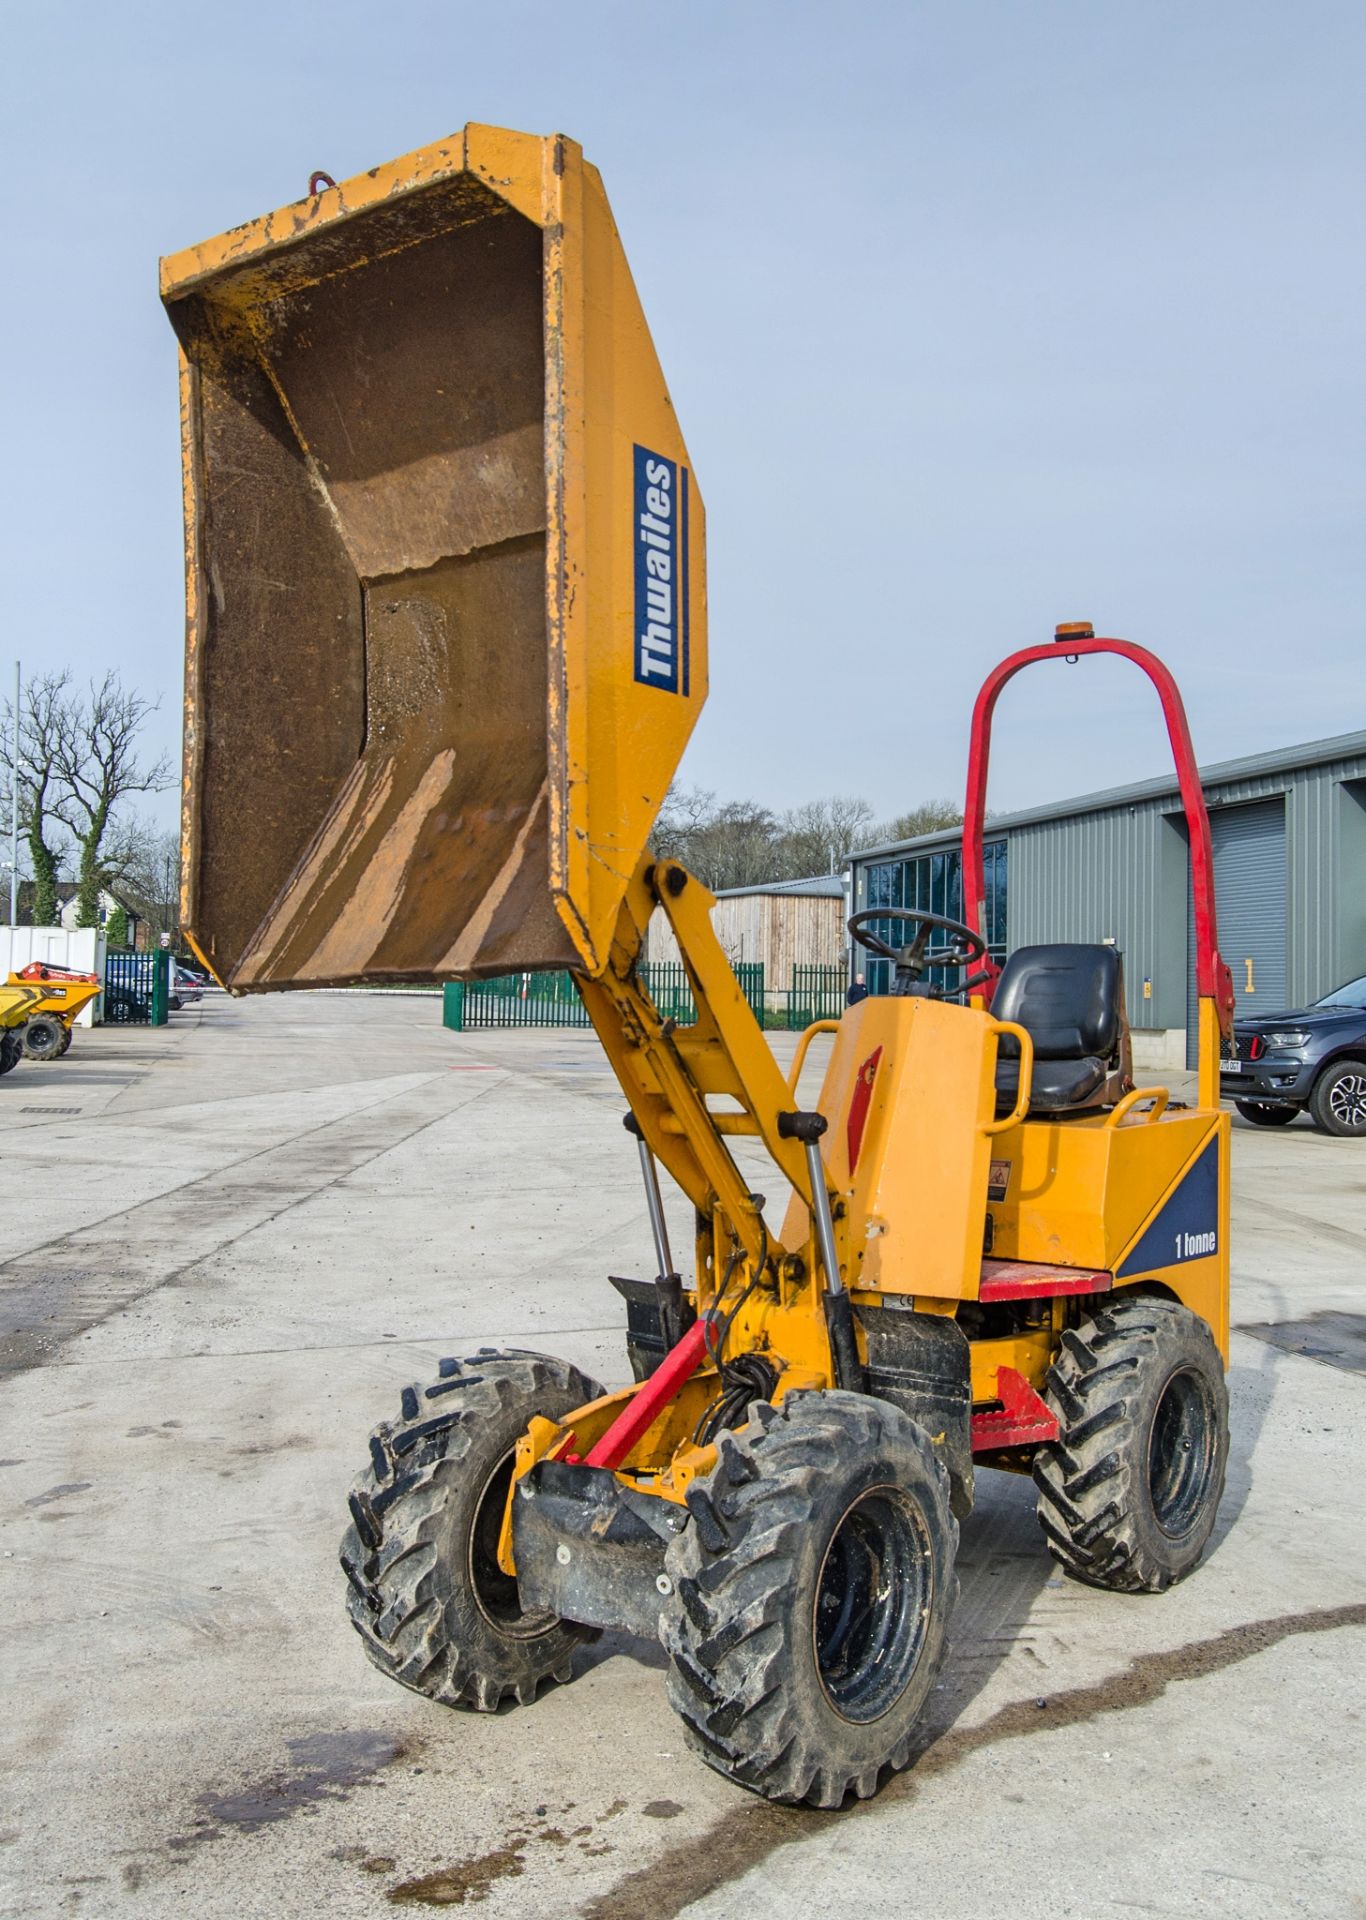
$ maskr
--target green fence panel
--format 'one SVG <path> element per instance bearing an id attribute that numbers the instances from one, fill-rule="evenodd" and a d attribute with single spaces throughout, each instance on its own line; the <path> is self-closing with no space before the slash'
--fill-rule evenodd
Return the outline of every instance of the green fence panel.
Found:
<path id="1" fill-rule="evenodd" d="M 801 1030 L 818 1020 L 839 1018 L 844 1009 L 848 981 L 844 969 L 839 966 L 794 965 L 791 971 L 791 981 L 787 1009 L 787 1024 L 790 1029 Z"/>
<path id="2" fill-rule="evenodd" d="M 171 966 L 172 956 L 168 950 L 159 950 L 153 956 L 152 986 L 150 1004 L 150 1025 L 163 1026 L 168 1023 L 169 1011 Z"/>
<path id="3" fill-rule="evenodd" d="M 591 1023 L 568 971 L 512 974 L 488 980 L 454 983 L 446 988 L 443 1023 L 455 1029 L 531 1027 L 585 1027 Z M 679 962 L 643 964 L 639 970 L 642 983 L 661 1013 L 681 1025 L 693 1025 L 698 1015 L 685 968 Z M 764 971 L 762 963 L 744 963 L 735 968 L 742 990 L 757 1018 L 763 1019 Z M 453 994 L 461 992 L 458 1013 L 453 1007 Z"/>
<path id="4" fill-rule="evenodd" d="M 464 983 L 463 1028 L 564 1027 L 589 1025 L 587 1014 L 567 970 L 535 973 L 522 973 Z"/>
<path id="5" fill-rule="evenodd" d="M 686 969 L 681 962 L 643 963 L 639 970 L 642 981 L 659 1011 L 666 1017 L 675 1019 L 680 1025 L 694 1024 L 698 1015 Z M 763 963 L 742 963 L 735 964 L 734 971 L 745 998 L 761 1025 L 764 1017 L 765 971 Z"/>
<path id="6" fill-rule="evenodd" d="M 454 1031 L 463 1031 L 465 1024 L 465 1003 L 466 983 L 462 981 L 444 983 L 443 991 L 443 1026 Z"/>
<path id="7" fill-rule="evenodd" d="M 160 951 L 107 950 L 100 1016 L 105 1023 L 132 1024 L 165 1024 L 167 1016 L 167 991 L 169 955 Z M 160 1003 L 158 1019 L 156 1003 L 159 997 Z"/>

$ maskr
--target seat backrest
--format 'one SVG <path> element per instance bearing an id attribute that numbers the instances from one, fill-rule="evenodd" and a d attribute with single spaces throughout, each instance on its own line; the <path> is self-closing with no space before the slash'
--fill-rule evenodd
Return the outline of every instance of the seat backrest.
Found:
<path id="1" fill-rule="evenodd" d="M 1122 967 L 1118 950 L 1108 945 L 1052 944 L 1018 948 L 1005 962 L 992 999 L 991 1012 L 997 1019 L 1014 1021 L 1029 1031 L 1039 1059 L 1068 1060 L 1093 1056 L 1106 1059 L 1114 1054 L 1122 1031 Z"/>

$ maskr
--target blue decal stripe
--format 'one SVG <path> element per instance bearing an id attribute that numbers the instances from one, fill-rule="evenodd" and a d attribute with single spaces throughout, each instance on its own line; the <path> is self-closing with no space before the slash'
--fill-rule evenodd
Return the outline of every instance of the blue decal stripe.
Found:
<path id="1" fill-rule="evenodd" d="M 1212 1138 L 1115 1273 L 1117 1279 L 1170 1267 L 1218 1253 L 1219 1196 L 1218 1183 L 1218 1138 Z"/>

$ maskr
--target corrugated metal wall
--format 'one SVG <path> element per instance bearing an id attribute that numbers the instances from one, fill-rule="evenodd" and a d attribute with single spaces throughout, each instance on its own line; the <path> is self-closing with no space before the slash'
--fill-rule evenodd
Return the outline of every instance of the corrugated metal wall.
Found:
<path id="1" fill-rule="evenodd" d="M 1157 804 L 1038 823 L 1011 831 L 1009 842 L 1010 871 L 1008 937 L 1009 948 L 1049 941 L 1115 942 L 1123 955 L 1131 1024 L 1136 1027 L 1166 1027 L 1183 1023 L 1184 977 L 1179 982 L 1180 998 L 1173 1016 L 1164 1004 L 1162 952 L 1164 870 L 1174 863 L 1183 883 L 1187 866 L 1184 843 Z M 1144 998 L 1144 980 L 1154 983 L 1152 996 Z M 1184 953 L 1184 917 L 1180 927 L 1181 948 Z"/>
<path id="2" fill-rule="evenodd" d="M 1219 946 L 1231 976 L 1235 1016 L 1288 1008 L 1286 807 L 1284 795 L 1267 800 L 1211 809 L 1211 831 L 1219 920 Z M 1187 1003 L 1188 1068 L 1198 1065 L 1195 927 L 1193 912 L 1188 926 Z"/>
<path id="3" fill-rule="evenodd" d="M 1189 888 L 1186 828 L 1176 795 L 1168 792 L 1090 811 L 1019 824 L 993 823 L 1008 838 L 1009 896 L 1007 937 L 1010 948 L 1052 940 L 1097 941 L 1112 937 L 1124 954 L 1131 1023 L 1135 1028 L 1176 1029 L 1186 1025 L 1186 967 Z M 1284 796 L 1286 879 L 1286 998 L 1302 1005 L 1366 969 L 1366 752 L 1335 760 L 1210 783 L 1206 791 L 1211 810 Z M 872 860 L 855 861 L 855 904 L 867 906 L 867 867 L 898 856 L 886 848 Z M 929 850 L 918 842 L 907 853 Z"/>
<path id="4" fill-rule="evenodd" d="M 1113 809 L 1025 825 L 1010 830 L 1010 948 L 1048 939 L 1088 941 L 1114 937 L 1124 953 L 1132 1024 L 1137 1027 L 1176 1027 L 1184 1024 L 1186 928 L 1189 894 L 1184 820 L 1169 795 Z M 1366 756 L 1215 785 L 1206 791 L 1212 813 L 1221 807 L 1285 795 L 1287 896 L 1287 998 L 1296 1005 L 1311 1001 L 1366 965 L 1366 954 L 1357 950 L 1360 903 L 1366 891 L 1366 872 L 1357 837 L 1343 832 L 1344 807 L 1358 804 L 1342 791 L 1344 781 L 1366 779 Z M 1154 981 L 1153 998 L 1141 997 L 1144 976 Z"/>

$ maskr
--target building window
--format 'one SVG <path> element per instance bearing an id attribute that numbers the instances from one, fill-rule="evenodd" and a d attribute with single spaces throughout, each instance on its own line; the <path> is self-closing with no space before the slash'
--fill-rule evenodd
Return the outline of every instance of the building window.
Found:
<path id="1" fill-rule="evenodd" d="M 898 908 L 931 912 L 962 920 L 961 849 L 955 849 L 874 863 L 865 868 L 865 909 Z M 985 844 L 983 853 L 987 942 L 990 955 L 997 965 L 1003 964 L 1007 950 L 1008 854 L 1006 840 Z M 869 956 L 863 968 L 871 992 L 884 994 L 890 990 L 892 963 Z M 891 945 L 904 945 L 910 930 L 904 922 L 875 920 L 870 930 Z M 958 969 L 933 971 L 932 979 L 950 991 L 962 984 L 963 973 Z M 930 951 L 948 944 L 947 935 L 932 934 Z"/>

